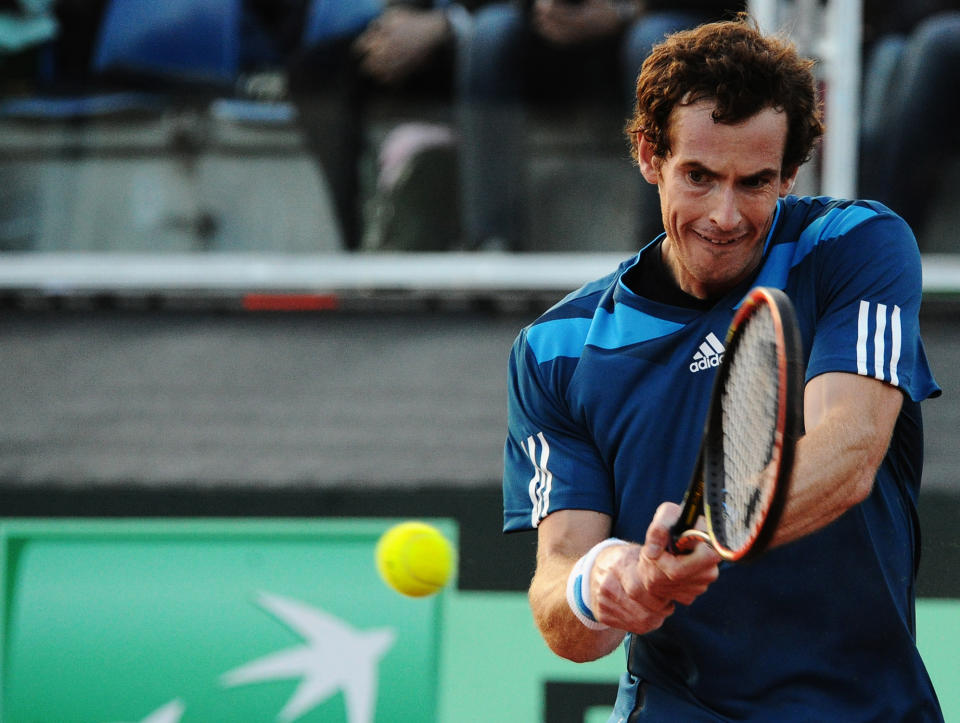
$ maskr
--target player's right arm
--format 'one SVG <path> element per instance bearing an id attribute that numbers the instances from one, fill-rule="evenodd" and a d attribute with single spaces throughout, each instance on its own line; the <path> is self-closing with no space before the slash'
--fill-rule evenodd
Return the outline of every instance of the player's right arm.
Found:
<path id="1" fill-rule="evenodd" d="M 587 510 L 561 510 L 543 518 L 538 528 L 537 568 L 528 593 L 535 621 L 549 647 L 558 655 L 577 662 L 591 661 L 607 655 L 617 647 L 627 632 L 643 634 L 659 628 L 675 608 L 675 603 L 690 604 L 717 578 L 719 558 L 707 545 L 699 545 L 692 554 L 678 557 L 666 552 L 670 527 L 679 515 L 679 506 L 671 502 L 661 505 L 649 527 L 644 544 L 626 543 L 607 547 L 597 557 L 589 581 L 593 613 L 608 629 L 596 631 L 585 627 L 571 611 L 566 596 L 567 579 L 578 559 L 597 543 L 610 536 L 611 522 L 607 515 Z"/>

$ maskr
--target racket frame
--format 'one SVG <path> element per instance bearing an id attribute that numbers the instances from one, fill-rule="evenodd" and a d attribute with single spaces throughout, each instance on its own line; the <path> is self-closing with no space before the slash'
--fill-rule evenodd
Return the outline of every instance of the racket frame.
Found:
<path id="1" fill-rule="evenodd" d="M 768 546 L 778 524 L 788 493 L 796 442 L 802 434 L 802 343 L 792 304 L 784 292 L 776 288 L 754 287 L 744 299 L 732 320 L 725 339 L 725 353 L 714 380 L 699 453 L 691 481 L 683 499 L 680 517 L 671 529 L 671 550 L 675 553 L 689 552 L 698 540 L 706 541 L 727 561 L 745 561 L 759 556 Z M 778 394 L 777 417 L 773 456 L 778 460 L 776 477 L 762 523 L 744 544 L 734 550 L 721 543 L 714 526 L 714 513 L 721 515 L 723 479 L 722 427 L 722 401 L 723 389 L 730 370 L 730 360 L 734 358 L 744 324 L 763 305 L 770 309 L 776 337 L 783 351 L 777 355 Z M 707 532 L 694 529 L 695 522 L 702 513 L 707 521 Z"/>

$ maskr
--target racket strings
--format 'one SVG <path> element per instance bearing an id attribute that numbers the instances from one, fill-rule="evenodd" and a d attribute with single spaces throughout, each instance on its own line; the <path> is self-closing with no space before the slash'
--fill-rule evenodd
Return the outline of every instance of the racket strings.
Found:
<path id="1" fill-rule="evenodd" d="M 775 452 L 778 409 L 780 396 L 776 331 L 769 309 L 762 306 L 745 322 L 736 355 L 732 356 L 729 373 L 722 396 L 722 454 L 723 468 L 721 497 L 723 503 L 714 511 L 713 528 L 720 542 L 730 549 L 739 549 L 748 544 L 764 521 L 773 491 L 773 475 L 766 472 Z"/>

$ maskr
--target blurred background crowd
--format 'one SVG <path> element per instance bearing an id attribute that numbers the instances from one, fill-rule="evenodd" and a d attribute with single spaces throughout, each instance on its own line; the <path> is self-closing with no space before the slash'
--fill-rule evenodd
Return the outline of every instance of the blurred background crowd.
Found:
<path id="1" fill-rule="evenodd" d="M 635 76 L 653 44 L 671 31 L 730 16 L 748 4 L 725 0 L 192 0 L 0 0 L 0 171 L 0 251 L 136 250 L 141 251 L 235 250 L 288 252 L 381 250 L 630 251 L 661 231 L 656 194 L 631 167 L 621 127 L 632 105 Z M 960 87 L 960 1 L 920 0 L 910 4 L 865 0 L 863 11 L 858 195 L 884 201 L 907 218 L 927 251 L 953 251 L 958 242 L 931 230 L 931 217 L 956 197 Z"/>

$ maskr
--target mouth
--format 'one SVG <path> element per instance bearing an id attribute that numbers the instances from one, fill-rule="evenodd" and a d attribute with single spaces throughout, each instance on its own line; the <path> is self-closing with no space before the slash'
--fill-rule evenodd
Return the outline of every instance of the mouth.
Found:
<path id="1" fill-rule="evenodd" d="M 742 234 L 730 237 L 720 236 L 719 237 L 705 234 L 694 230 L 695 235 L 702 240 L 715 246 L 725 246 L 734 244 L 742 239 L 746 238 L 746 234 Z"/>

